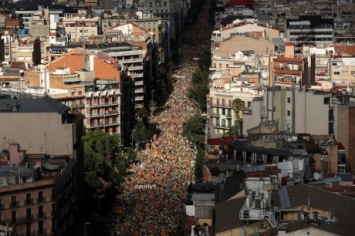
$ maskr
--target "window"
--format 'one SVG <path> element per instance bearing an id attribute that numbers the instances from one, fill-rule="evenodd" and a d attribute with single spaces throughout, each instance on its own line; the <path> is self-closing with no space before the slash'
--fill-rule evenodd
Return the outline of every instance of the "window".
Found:
<path id="1" fill-rule="evenodd" d="M 340 75 L 340 72 L 334 72 L 334 75 Z"/>
<path id="2" fill-rule="evenodd" d="M 152 7 L 152 2 L 150 2 L 149 5 L 149 7 Z"/>
<path id="3" fill-rule="evenodd" d="M 330 104 L 330 97 L 325 97 L 324 100 L 324 104 Z"/>
<path id="4" fill-rule="evenodd" d="M 27 236 L 31 236 L 31 223 L 27 223 L 26 226 L 26 234 Z"/>
<path id="5" fill-rule="evenodd" d="M 31 203 L 31 193 L 27 193 L 26 196 L 25 206 L 26 205 L 32 204 Z"/>
<path id="6" fill-rule="evenodd" d="M 39 206 L 38 209 L 38 216 L 39 218 L 43 217 L 43 206 Z"/>
<path id="7" fill-rule="evenodd" d="M 12 207 L 16 207 L 17 203 L 16 202 L 16 196 L 12 196 L 11 199 L 11 205 Z"/>
<path id="8" fill-rule="evenodd" d="M 164 6 L 167 6 L 167 4 L 165 0 L 164 2 Z"/>
<path id="9" fill-rule="evenodd" d="M 287 103 L 290 103 L 291 102 L 291 98 L 289 97 L 287 97 Z"/>
<path id="10" fill-rule="evenodd" d="M 290 110 L 287 110 L 287 116 L 290 116 L 291 113 Z"/>
<path id="11" fill-rule="evenodd" d="M 71 92 L 71 96 L 75 96 L 75 92 Z"/>
<path id="12" fill-rule="evenodd" d="M 330 134 L 334 134 L 334 123 L 332 122 L 330 122 L 328 126 L 328 133 Z"/>
<path id="13" fill-rule="evenodd" d="M 222 115 L 226 115 L 226 109 L 224 108 L 222 108 Z"/>
<path id="14" fill-rule="evenodd" d="M 38 232 L 39 234 L 43 234 L 44 233 L 43 230 L 43 221 L 38 221 Z"/>
<path id="15" fill-rule="evenodd" d="M 12 223 L 15 223 L 16 221 L 16 211 L 12 211 L 11 214 L 11 219 Z"/>
<path id="16" fill-rule="evenodd" d="M 330 121 L 334 121 L 334 110 L 332 109 L 331 108 L 328 112 L 328 120 Z"/>
<path id="17" fill-rule="evenodd" d="M 26 217 L 27 219 L 31 219 L 31 208 L 27 208 L 26 211 Z"/>
<path id="18" fill-rule="evenodd" d="M 38 198 L 37 202 L 40 203 L 38 202 L 43 202 L 44 201 L 43 196 L 43 192 L 41 191 L 39 192 L 38 193 Z"/>

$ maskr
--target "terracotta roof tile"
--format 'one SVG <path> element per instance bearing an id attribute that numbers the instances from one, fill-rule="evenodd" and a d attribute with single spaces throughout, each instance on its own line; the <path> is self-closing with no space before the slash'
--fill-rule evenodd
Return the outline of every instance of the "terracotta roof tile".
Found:
<path id="1" fill-rule="evenodd" d="M 64 56 L 53 62 L 52 62 L 47 66 L 48 70 L 53 71 L 60 67 L 69 67 L 70 69 L 70 73 L 74 73 L 74 72 L 84 68 L 84 62 L 83 53 L 78 53 L 76 54 L 72 52 L 72 53 L 64 55 Z M 94 65 L 95 75 L 97 79 L 111 79 L 120 80 L 120 72 L 116 70 L 114 64 L 111 64 L 95 56 L 94 61 Z"/>
<path id="2" fill-rule="evenodd" d="M 339 55 L 343 55 L 346 56 L 344 55 L 354 56 L 355 54 L 355 45 L 336 45 L 334 46 L 335 52 L 335 53 Z"/>

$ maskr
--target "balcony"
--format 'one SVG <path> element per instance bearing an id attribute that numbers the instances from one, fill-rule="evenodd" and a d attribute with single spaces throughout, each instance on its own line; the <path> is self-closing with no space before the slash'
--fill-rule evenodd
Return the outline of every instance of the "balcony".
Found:
<path id="1" fill-rule="evenodd" d="M 112 126 L 118 126 L 121 124 L 117 121 L 113 121 L 115 122 L 103 122 L 91 124 L 91 125 L 86 128 L 102 128 Z"/>
<path id="2" fill-rule="evenodd" d="M 220 115 L 218 113 L 210 112 L 207 114 L 211 117 L 220 117 Z"/>
<path id="3" fill-rule="evenodd" d="M 86 116 L 89 118 L 93 118 L 106 117 L 115 116 L 119 115 L 119 112 L 117 111 L 111 111 L 107 113 L 97 113 L 87 114 Z"/>
<path id="4" fill-rule="evenodd" d="M 9 208 L 14 208 L 19 207 L 19 202 L 18 201 L 16 202 L 12 202 L 9 204 Z"/>
<path id="5" fill-rule="evenodd" d="M 137 96 L 137 98 L 136 96 L 134 100 L 137 101 L 143 101 L 144 100 L 144 96 Z"/>
<path id="6" fill-rule="evenodd" d="M 145 83 L 142 81 L 134 81 L 134 85 L 137 86 L 141 86 Z"/>
<path id="7" fill-rule="evenodd" d="M 37 214 L 36 219 L 39 220 L 46 218 L 46 213 L 41 213 L 43 214 Z"/>
<path id="8" fill-rule="evenodd" d="M 24 199 L 24 203 L 25 207 L 27 205 L 33 205 L 34 203 L 34 199 L 26 199 L 25 201 Z"/>
<path id="9" fill-rule="evenodd" d="M 210 103 L 210 105 L 209 103 L 210 107 L 218 107 L 227 108 L 231 108 L 231 106 L 226 104 L 216 103 Z"/>
<path id="10" fill-rule="evenodd" d="M 216 128 L 226 129 L 230 129 L 231 127 L 231 125 L 217 123 L 214 125 Z"/>
<path id="11" fill-rule="evenodd" d="M 135 93 L 144 93 L 144 89 L 135 89 Z"/>
<path id="12" fill-rule="evenodd" d="M 143 73 L 131 73 L 130 76 L 132 78 L 142 78 L 143 77 Z"/>
<path id="13" fill-rule="evenodd" d="M 20 217 L 16 218 L 16 222 L 15 223 L 17 224 L 26 223 L 30 222 L 35 221 L 35 216 L 33 215 L 28 215 L 30 216 Z"/>
<path id="14" fill-rule="evenodd" d="M 105 103 L 98 103 L 86 104 L 86 106 L 90 108 L 101 107 L 106 107 L 118 105 L 118 102 L 107 102 Z"/>
<path id="15" fill-rule="evenodd" d="M 46 202 L 46 198 L 44 197 L 40 198 L 37 198 L 36 201 L 38 203 L 42 203 Z"/>
<path id="16" fill-rule="evenodd" d="M 128 69 L 130 71 L 139 70 L 143 70 L 143 66 L 129 66 Z"/>
<path id="17" fill-rule="evenodd" d="M 302 69 L 300 68 L 297 70 L 291 70 L 287 68 L 283 69 L 278 68 L 274 68 L 274 74 L 277 75 L 292 75 L 301 76 L 302 74 Z"/>

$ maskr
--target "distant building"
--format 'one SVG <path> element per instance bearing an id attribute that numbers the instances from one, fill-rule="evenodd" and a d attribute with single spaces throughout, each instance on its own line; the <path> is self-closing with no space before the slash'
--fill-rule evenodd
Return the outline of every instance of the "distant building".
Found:
<path id="1" fill-rule="evenodd" d="M 287 40 L 296 43 L 296 51 L 300 53 L 301 46 L 305 44 L 312 44 L 316 45 L 325 44 L 330 44 L 334 43 L 334 20 L 330 18 L 324 18 L 320 15 L 302 15 L 295 19 L 287 19 L 286 22 L 285 29 Z"/>

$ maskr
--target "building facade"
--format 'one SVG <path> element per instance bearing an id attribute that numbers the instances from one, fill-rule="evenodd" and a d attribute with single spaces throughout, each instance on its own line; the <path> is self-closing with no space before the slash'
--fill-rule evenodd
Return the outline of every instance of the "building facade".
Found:
<path id="1" fill-rule="evenodd" d="M 22 235 L 77 235 L 79 231 L 77 223 L 81 221 L 80 215 L 83 189 L 83 150 L 81 139 L 83 132 L 83 122 L 81 116 L 72 115 L 68 113 L 69 108 L 47 96 L 39 99 L 1 99 L 0 102 L 2 123 L 0 124 L 4 139 L 4 147 L 9 149 L 10 156 L 7 163 L 12 163 L 12 167 L 1 167 L 0 171 L 8 177 L 2 184 L 0 188 L 1 209 L 0 214 L 1 225 L 10 224 L 17 234 Z"/>

